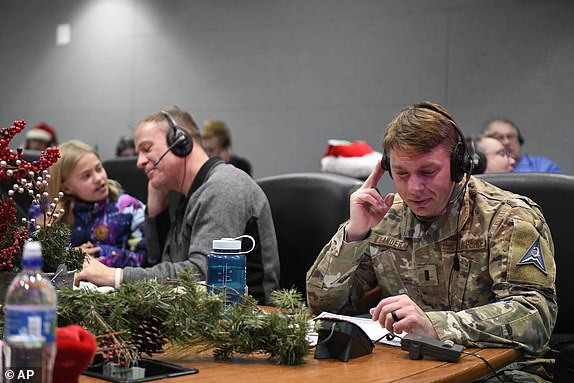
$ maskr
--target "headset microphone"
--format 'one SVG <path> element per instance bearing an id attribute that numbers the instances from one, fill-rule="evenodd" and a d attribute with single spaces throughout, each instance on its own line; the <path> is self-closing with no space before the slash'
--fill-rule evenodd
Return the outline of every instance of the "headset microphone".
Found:
<path id="1" fill-rule="evenodd" d="M 184 135 L 179 135 L 174 141 L 161 155 L 158 159 L 153 162 L 153 164 L 156 168 L 160 162 L 171 150 L 172 149 L 181 142 L 187 139 L 186 138 Z"/>

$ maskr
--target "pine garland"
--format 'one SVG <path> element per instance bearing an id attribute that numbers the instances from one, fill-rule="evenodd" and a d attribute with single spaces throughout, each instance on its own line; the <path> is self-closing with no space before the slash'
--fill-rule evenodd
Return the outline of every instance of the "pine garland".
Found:
<path id="1" fill-rule="evenodd" d="M 65 223 L 58 222 L 46 227 L 39 227 L 36 231 L 32 233 L 32 239 L 40 241 L 42 245 L 42 251 L 44 262 L 43 270 L 46 272 L 55 272 L 60 264 L 65 264 L 68 270 L 81 270 L 86 254 L 81 250 L 70 247 L 71 232 L 69 227 Z"/>
<path id="2" fill-rule="evenodd" d="M 63 288 L 59 293 L 59 325 L 80 324 L 99 337 L 111 331 L 123 334 L 122 339 L 126 344 L 138 346 L 138 353 L 152 354 L 161 351 L 168 342 L 172 348 L 195 347 L 198 352 L 212 349 L 215 359 L 229 359 L 236 353 L 244 354 L 265 353 L 279 364 L 295 365 L 301 363 L 311 349 L 306 336 L 309 329 L 310 312 L 305 308 L 302 295 L 294 290 L 280 290 L 273 293 L 274 304 L 280 308 L 275 312 L 268 313 L 259 308 L 252 297 L 244 296 L 241 304 L 225 305 L 224 294 L 213 295 L 208 293 L 204 285 L 194 281 L 190 272 L 183 272 L 179 277 L 178 285 L 161 283 L 154 280 L 143 280 L 121 285 L 115 292 L 106 295 L 98 292 Z"/>

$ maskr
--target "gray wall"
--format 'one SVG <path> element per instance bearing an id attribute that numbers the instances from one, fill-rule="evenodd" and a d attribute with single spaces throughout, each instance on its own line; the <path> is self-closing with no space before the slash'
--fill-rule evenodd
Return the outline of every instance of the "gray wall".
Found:
<path id="1" fill-rule="evenodd" d="M 479 133 L 485 120 L 500 115 L 516 121 L 526 139 L 525 151 L 553 158 L 566 172 L 574 173 L 574 159 L 572 155 L 574 103 L 574 1 L 481 0 L 295 0 L 289 1 L 235 0 L 1 0 L 0 5 L 0 123 L 5 126 L 15 119 L 26 119 L 31 126 L 43 119 L 57 127 L 61 141 L 78 138 L 98 147 L 104 159 L 112 156 L 117 140 L 146 115 L 172 103 L 191 111 L 199 124 L 206 118 L 224 119 L 232 129 L 235 152 L 252 160 L 255 178 L 289 172 L 316 171 L 329 138 L 364 139 L 376 149 L 387 122 L 403 107 L 425 98 L 447 106 L 465 133 Z M 72 40 L 70 45 L 56 46 L 56 26 L 62 23 L 71 23 Z"/>

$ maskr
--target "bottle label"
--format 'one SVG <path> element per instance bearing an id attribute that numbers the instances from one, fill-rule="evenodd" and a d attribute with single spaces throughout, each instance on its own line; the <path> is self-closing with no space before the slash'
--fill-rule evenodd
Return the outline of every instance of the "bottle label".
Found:
<path id="1" fill-rule="evenodd" d="M 47 344 L 55 343 L 56 323 L 57 319 L 55 310 L 49 306 L 45 308 L 7 305 L 5 308 L 5 321 L 4 338 L 16 335 L 26 335 L 43 336 Z"/>

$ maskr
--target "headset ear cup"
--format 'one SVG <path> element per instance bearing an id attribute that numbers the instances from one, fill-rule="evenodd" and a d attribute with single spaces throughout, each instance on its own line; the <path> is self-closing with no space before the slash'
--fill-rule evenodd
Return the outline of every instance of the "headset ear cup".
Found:
<path id="1" fill-rule="evenodd" d="M 522 146 L 524 143 L 524 139 L 522 135 L 521 134 L 520 130 L 517 128 L 516 127 L 518 138 L 519 144 Z"/>
<path id="2" fill-rule="evenodd" d="M 166 135 L 166 139 L 168 147 L 171 147 L 171 151 L 175 155 L 179 157 L 185 157 L 190 154 L 193 148 L 193 141 L 191 135 L 185 130 L 175 126 L 170 126 Z"/>
<path id="3" fill-rule="evenodd" d="M 459 141 L 455 147 L 452 153 L 451 160 L 451 179 L 455 182 L 460 182 L 464 176 L 465 173 L 469 173 L 470 169 L 470 158 L 466 153 L 465 146 Z"/>
<path id="4" fill-rule="evenodd" d="M 481 152 L 477 151 L 478 152 L 474 152 L 471 156 L 472 165 L 472 174 L 481 174 L 485 172 L 487 165 L 487 160 L 485 155 Z"/>
<path id="5" fill-rule="evenodd" d="M 392 176 L 390 164 L 390 159 L 387 154 L 386 151 L 383 150 L 383 154 L 382 158 L 381 163 L 382 168 L 387 172 L 391 178 L 391 180 L 393 176 Z"/>

